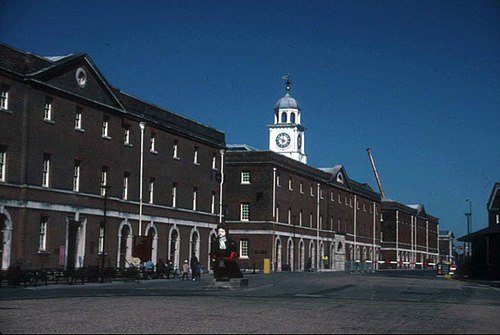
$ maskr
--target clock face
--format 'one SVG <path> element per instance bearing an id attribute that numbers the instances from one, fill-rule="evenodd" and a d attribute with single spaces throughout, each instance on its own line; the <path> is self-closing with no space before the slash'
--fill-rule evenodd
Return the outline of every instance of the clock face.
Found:
<path id="1" fill-rule="evenodd" d="M 286 133 L 279 133 L 276 138 L 276 142 L 277 146 L 281 148 L 285 148 L 289 146 L 291 140 L 290 136 Z"/>
<path id="2" fill-rule="evenodd" d="M 301 134 L 298 134 L 297 141 L 298 148 L 301 149 L 302 143 L 302 138 Z"/>

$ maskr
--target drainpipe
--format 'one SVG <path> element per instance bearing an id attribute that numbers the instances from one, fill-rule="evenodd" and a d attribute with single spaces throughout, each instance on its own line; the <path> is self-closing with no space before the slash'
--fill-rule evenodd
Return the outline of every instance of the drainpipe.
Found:
<path id="1" fill-rule="evenodd" d="M 275 264 L 275 231 L 276 211 L 276 167 L 273 167 L 273 197 L 272 204 L 273 208 L 272 217 L 272 255 L 271 259 L 272 271 L 274 271 L 275 267 L 274 262 Z"/>
<path id="2" fill-rule="evenodd" d="M 223 210 L 223 193 L 224 173 L 224 153 L 225 153 L 224 149 L 222 149 L 220 150 L 221 160 L 221 171 L 220 190 L 219 209 L 219 223 L 222 223 L 222 219 L 223 213 L 222 208 Z"/>
<path id="3" fill-rule="evenodd" d="M 357 212 L 356 208 L 357 204 L 357 197 L 355 194 L 354 196 L 353 217 L 354 219 L 353 225 L 354 241 L 354 262 L 356 263 L 358 262 L 357 255 Z"/>
<path id="4" fill-rule="evenodd" d="M 316 255 L 317 253 L 316 260 L 316 267 L 319 272 L 320 266 L 320 248 L 319 233 L 320 213 L 320 185 L 321 184 L 317 183 L 317 248 Z"/>
<path id="5" fill-rule="evenodd" d="M 145 122 L 140 122 L 139 124 L 141 132 L 141 146 L 140 155 L 141 153 L 140 162 L 140 184 L 139 205 L 139 236 L 143 235 L 142 234 L 142 209 L 143 203 L 142 205 L 143 197 L 143 176 L 144 154 L 144 136 Z"/>

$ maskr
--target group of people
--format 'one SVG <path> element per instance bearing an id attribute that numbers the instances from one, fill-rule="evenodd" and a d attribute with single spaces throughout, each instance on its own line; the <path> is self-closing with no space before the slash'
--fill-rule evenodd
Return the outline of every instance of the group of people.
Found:
<path id="1" fill-rule="evenodd" d="M 197 281 L 201 280 L 201 276 L 202 268 L 201 264 L 198 259 L 194 254 L 191 258 L 190 262 L 189 264 L 187 260 L 185 260 L 182 266 L 182 280 L 189 280 L 189 270 L 191 270 L 191 278 L 193 281 Z"/>
<path id="2" fill-rule="evenodd" d="M 155 266 L 152 260 L 148 260 L 142 267 L 143 279 L 149 279 L 158 278 L 169 279 L 174 276 L 174 267 L 173 263 L 168 259 L 165 263 L 160 258 Z"/>
<path id="3" fill-rule="evenodd" d="M 237 243 L 228 236 L 228 230 L 227 226 L 220 224 L 217 228 L 217 236 L 212 240 L 210 254 L 214 276 L 217 281 L 229 280 L 231 278 L 242 278 L 243 276 L 236 261 L 238 257 L 237 250 Z M 175 277 L 175 271 L 173 263 L 169 260 L 164 263 L 160 258 L 155 267 L 151 260 L 148 260 L 143 267 L 143 276 L 145 279 L 160 278 L 170 279 L 171 277 Z M 191 270 L 191 280 L 196 281 L 201 280 L 202 266 L 196 255 L 193 254 L 189 263 L 186 258 L 181 267 L 182 275 L 181 280 L 189 280 L 189 274 Z"/>

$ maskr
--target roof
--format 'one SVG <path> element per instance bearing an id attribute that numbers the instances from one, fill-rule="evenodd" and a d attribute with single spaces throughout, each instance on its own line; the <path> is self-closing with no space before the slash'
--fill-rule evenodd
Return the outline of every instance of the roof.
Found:
<path id="1" fill-rule="evenodd" d="M 288 91 L 287 91 L 284 97 L 280 98 L 277 102 L 275 106 L 275 110 L 280 109 L 291 108 L 300 110 L 299 104 L 298 104 L 297 100 L 292 97 L 289 93 Z"/>

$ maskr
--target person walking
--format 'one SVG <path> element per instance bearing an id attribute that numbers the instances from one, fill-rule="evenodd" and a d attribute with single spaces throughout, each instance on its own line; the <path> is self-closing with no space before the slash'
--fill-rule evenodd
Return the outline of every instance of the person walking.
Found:
<path id="1" fill-rule="evenodd" d="M 185 280 L 189 280 L 189 265 L 187 260 L 185 260 L 182 266 L 182 280 L 187 279 Z"/>

